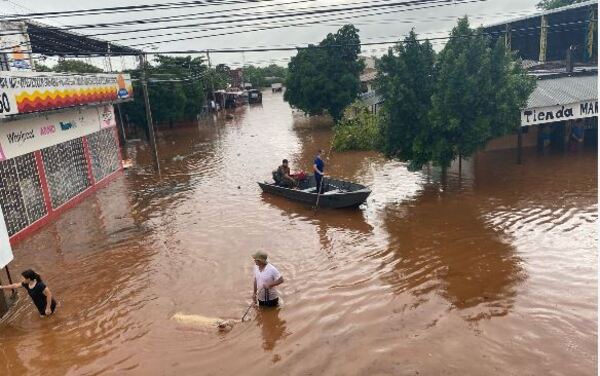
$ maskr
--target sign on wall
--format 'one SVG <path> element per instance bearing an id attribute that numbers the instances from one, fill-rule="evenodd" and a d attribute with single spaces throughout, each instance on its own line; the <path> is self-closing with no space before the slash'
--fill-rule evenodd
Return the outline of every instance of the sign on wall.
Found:
<path id="1" fill-rule="evenodd" d="M 31 71 L 32 66 L 31 55 L 26 51 L 31 50 L 31 45 L 27 31 L 27 27 L 24 22 L 14 21 L 10 22 L 0 22 L 0 31 L 3 31 L 0 35 L 0 51 L 6 54 L 7 61 L 9 70 L 14 71 Z"/>
<path id="2" fill-rule="evenodd" d="M 0 268 L 4 268 L 7 264 L 13 260 L 13 256 L 12 249 L 10 244 L 9 237 L 3 213 L 0 207 Z"/>
<path id="3" fill-rule="evenodd" d="M 596 99 L 591 101 L 587 101 L 564 105 L 526 109 L 521 112 L 521 125 L 525 126 L 569 120 L 580 119 L 590 117 L 597 116 L 598 112 L 598 102 Z"/>
<path id="4" fill-rule="evenodd" d="M 12 115 L 44 111 L 82 105 L 118 102 L 132 98 L 133 93 L 130 76 L 126 74 L 109 74 L 75 75 L 60 73 L 21 72 L 0 72 L 0 119 Z"/>
<path id="5" fill-rule="evenodd" d="M 80 108 L 65 112 L 55 113 L 11 121 L 3 121 L 0 125 L 0 161 L 12 158 L 93 133 L 105 128 L 116 126 L 113 105 L 105 105 L 96 107 Z"/>

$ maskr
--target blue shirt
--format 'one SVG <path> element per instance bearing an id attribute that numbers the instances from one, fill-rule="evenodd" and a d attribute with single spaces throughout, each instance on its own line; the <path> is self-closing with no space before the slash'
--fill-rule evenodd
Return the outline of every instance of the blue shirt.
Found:
<path id="1" fill-rule="evenodd" d="M 323 173 L 324 173 L 324 164 L 323 160 L 319 157 L 317 157 L 314 161 L 314 163 L 319 171 Z"/>

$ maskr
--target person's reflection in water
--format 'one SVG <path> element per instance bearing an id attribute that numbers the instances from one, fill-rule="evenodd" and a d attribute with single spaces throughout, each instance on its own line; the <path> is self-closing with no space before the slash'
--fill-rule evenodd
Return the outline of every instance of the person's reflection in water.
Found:
<path id="1" fill-rule="evenodd" d="M 286 322 L 282 320 L 279 316 L 281 308 L 277 307 L 278 308 L 263 308 L 259 309 L 256 319 L 257 326 L 261 326 L 263 341 L 263 349 L 266 351 L 272 351 L 275 347 L 278 341 L 288 336 L 289 334 L 286 329 Z"/>

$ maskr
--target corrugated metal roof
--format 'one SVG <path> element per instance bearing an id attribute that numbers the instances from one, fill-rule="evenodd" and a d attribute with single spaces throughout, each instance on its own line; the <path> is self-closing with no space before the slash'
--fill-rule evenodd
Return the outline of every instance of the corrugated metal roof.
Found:
<path id="1" fill-rule="evenodd" d="M 537 87 L 528 99 L 527 107 L 531 109 L 534 108 L 568 104 L 584 101 L 598 100 L 598 84 L 597 75 L 588 75 L 586 76 L 578 76 L 543 79 L 537 81 Z"/>
<path id="2" fill-rule="evenodd" d="M 488 24 L 483 26 L 484 29 L 518 22 L 551 14 L 558 13 L 570 10 L 597 4 L 599 0 L 589 0 L 579 3 L 577 3 L 549 10 L 540 11 L 526 16 L 509 19 Z"/>

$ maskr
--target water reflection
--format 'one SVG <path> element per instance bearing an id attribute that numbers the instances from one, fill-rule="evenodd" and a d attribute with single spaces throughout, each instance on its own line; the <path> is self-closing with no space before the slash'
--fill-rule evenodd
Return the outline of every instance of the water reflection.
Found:
<path id="1" fill-rule="evenodd" d="M 261 328 L 261 333 L 263 341 L 262 346 L 265 351 L 272 351 L 280 340 L 286 338 L 290 333 L 287 331 L 286 322 L 280 318 L 280 314 L 281 308 L 262 308 L 258 310 L 255 320 L 257 326 Z"/>
<path id="2" fill-rule="evenodd" d="M 444 184 L 444 191 L 437 183 L 425 185 L 424 189 L 411 201 L 397 205 L 388 205 L 383 212 L 383 224 L 389 235 L 389 257 L 381 268 L 386 271 L 383 278 L 398 293 L 410 292 L 424 301 L 431 292 L 441 293 L 454 307 L 464 311 L 463 315 L 470 319 L 506 315 L 514 303 L 517 285 L 526 277 L 521 265 L 522 261 L 515 254 L 515 249 L 503 235 L 487 226 L 478 205 L 470 195 L 447 191 L 448 187 L 462 187 L 463 183 Z"/>

